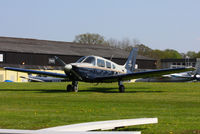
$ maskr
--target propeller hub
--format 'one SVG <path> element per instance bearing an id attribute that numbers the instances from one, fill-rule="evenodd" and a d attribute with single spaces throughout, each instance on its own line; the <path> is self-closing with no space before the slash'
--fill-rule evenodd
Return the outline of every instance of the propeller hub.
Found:
<path id="1" fill-rule="evenodd" d="M 66 66 L 65 64 L 64 70 L 68 72 L 72 69 L 72 65 L 71 64 L 67 64 Z"/>

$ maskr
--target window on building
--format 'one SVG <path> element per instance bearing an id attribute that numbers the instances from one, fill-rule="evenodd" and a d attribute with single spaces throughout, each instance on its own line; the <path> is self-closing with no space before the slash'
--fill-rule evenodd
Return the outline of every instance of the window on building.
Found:
<path id="1" fill-rule="evenodd" d="M 0 54 L 0 62 L 3 62 L 3 54 Z"/>
<path id="2" fill-rule="evenodd" d="M 48 63 L 51 64 L 55 64 L 55 58 L 49 58 L 49 59 Z"/>
<path id="3" fill-rule="evenodd" d="M 107 68 L 111 68 L 111 63 L 107 61 L 106 62 L 106 66 Z"/>
<path id="4" fill-rule="evenodd" d="M 192 67 L 195 67 L 197 65 L 194 63 L 192 63 Z"/>
<path id="5" fill-rule="evenodd" d="M 101 59 L 97 59 L 97 65 L 100 67 L 105 67 L 105 61 Z"/>

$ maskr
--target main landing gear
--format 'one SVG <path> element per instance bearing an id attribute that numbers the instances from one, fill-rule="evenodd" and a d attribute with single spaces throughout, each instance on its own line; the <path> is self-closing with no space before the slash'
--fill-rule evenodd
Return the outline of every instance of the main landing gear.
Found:
<path id="1" fill-rule="evenodd" d="M 67 92 L 78 92 L 78 81 L 72 81 L 72 84 L 69 84 L 66 89 Z M 119 81 L 118 84 L 119 88 L 119 92 L 121 92 L 121 93 L 125 92 L 125 88 L 122 82 L 123 81 Z"/>
<path id="2" fill-rule="evenodd" d="M 68 85 L 66 91 L 69 92 L 78 92 L 78 81 L 72 81 L 72 85 L 70 84 Z"/>
<path id="3" fill-rule="evenodd" d="M 123 93 L 124 91 L 125 93 L 125 88 L 122 82 L 123 81 L 119 81 L 118 83 L 119 87 L 119 92 Z"/>

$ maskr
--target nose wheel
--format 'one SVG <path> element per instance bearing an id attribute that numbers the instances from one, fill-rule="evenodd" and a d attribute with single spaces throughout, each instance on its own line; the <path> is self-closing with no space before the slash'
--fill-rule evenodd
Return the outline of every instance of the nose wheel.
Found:
<path id="1" fill-rule="evenodd" d="M 125 93 L 125 89 L 124 85 L 120 85 L 119 88 L 119 92 L 123 93 L 124 91 Z"/>
<path id="2" fill-rule="evenodd" d="M 66 89 L 67 92 L 78 92 L 78 82 L 77 81 L 73 81 L 72 84 L 69 84 Z"/>
<path id="3" fill-rule="evenodd" d="M 119 92 L 121 93 L 125 92 L 125 88 L 122 82 L 123 81 L 119 81 L 118 83 L 119 87 Z"/>

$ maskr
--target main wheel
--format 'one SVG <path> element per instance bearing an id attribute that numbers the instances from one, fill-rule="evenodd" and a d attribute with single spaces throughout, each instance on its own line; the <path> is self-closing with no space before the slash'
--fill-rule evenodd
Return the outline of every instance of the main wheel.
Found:
<path id="1" fill-rule="evenodd" d="M 78 86 L 73 86 L 73 90 L 74 92 L 78 92 Z"/>
<path id="2" fill-rule="evenodd" d="M 67 87 L 66 91 L 69 92 L 73 91 L 72 90 L 72 85 L 69 84 Z"/>
<path id="3" fill-rule="evenodd" d="M 125 88 L 124 85 L 120 85 L 119 88 L 119 92 L 122 92 L 120 93 L 125 92 Z"/>

